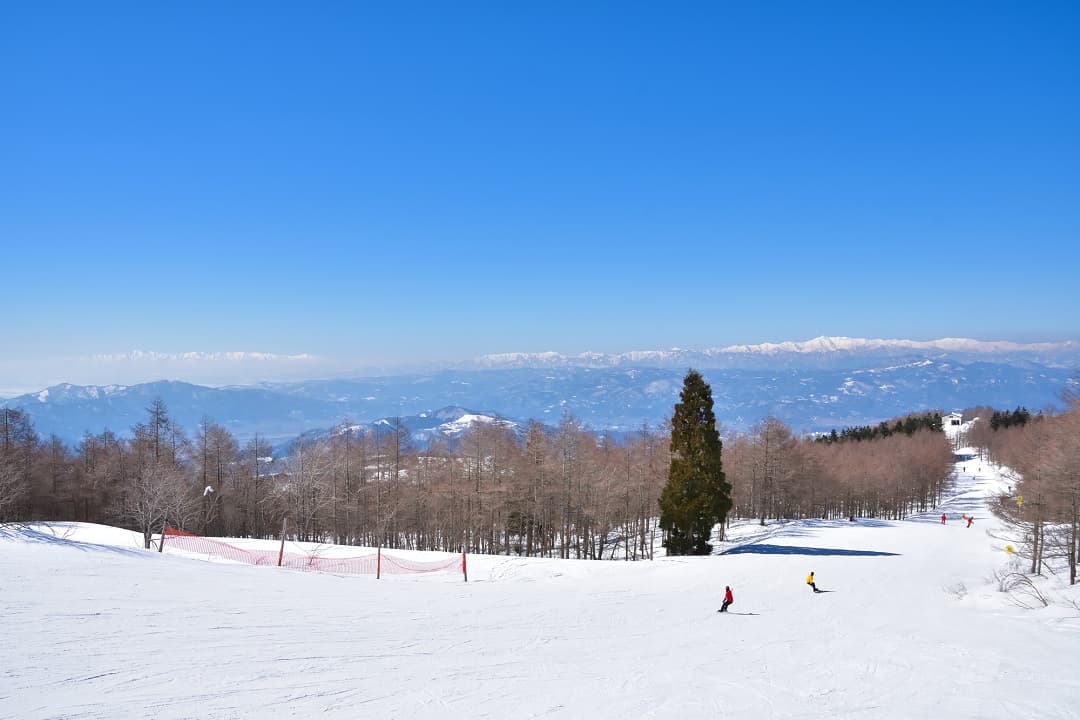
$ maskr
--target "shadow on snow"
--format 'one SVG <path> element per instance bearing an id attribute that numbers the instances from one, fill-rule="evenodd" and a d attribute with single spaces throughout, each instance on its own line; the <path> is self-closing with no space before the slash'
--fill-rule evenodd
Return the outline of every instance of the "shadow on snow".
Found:
<path id="1" fill-rule="evenodd" d="M 145 557 L 149 555 L 149 551 L 133 548 L 128 548 L 84 542 L 70 539 L 62 535 L 58 535 L 21 524 L 17 523 L 0 524 L 0 540 L 13 540 L 25 543 L 54 545 L 66 547 L 86 552 L 106 553 Z"/>
<path id="2" fill-rule="evenodd" d="M 849 549 L 793 546 L 776 545 L 763 543 L 756 543 L 732 548 L 721 553 L 722 555 L 733 554 L 799 555 L 812 556 L 895 556 L 899 553 L 867 550 L 853 550 Z"/>

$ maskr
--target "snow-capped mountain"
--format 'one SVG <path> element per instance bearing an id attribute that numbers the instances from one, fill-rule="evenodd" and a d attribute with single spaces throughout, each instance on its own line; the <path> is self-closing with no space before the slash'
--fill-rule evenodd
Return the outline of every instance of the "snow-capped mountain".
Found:
<path id="1" fill-rule="evenodd" d="M 468 430 L 480 424 L 505 428 L 515 433 L 519 432 L 522 426 L 516 422 L 491 413 L 476 411 L 454 406 L 448 406 L 432 412 L 424 412 L 404 417 L 387 417 L 364 423 L 342 423 L 330 428 L 319 428 L 302 433 L 299 437 L 278 443 L 274 448 L 274 457 L 288 455 L 295 441 L 313 441 L 333 436 L 348 434 L 354 437 L 366 436 L 372 438 L 391 433 L 399 426 L 404 432 L 408 441 L 417 447 L 426 447 L 436 438 L 445 440 L 452 448 Z"/>
<path id="2" fill-rule="evenodd" d="M 215 388 L 167 381 L 127 386 L 80 386 L 63 384 L 0 402 L 0 406 L 23 408 L 43 436 L 54 433 L 69 443 L 106 428 L 122 434 L 146 418 L 146 409 L 155 397 L 164 400 L 172 416 L 191 431 L 206 417 L 225 426 L 242 439 L 258 433 L 273 442 L 284 442 L 310 431 L 389 418 L 416 418 L 416 429 L 426 431 L 470 414 L 461 408 L 483 408 L 481 415 L 521 423 L 534 419 L 554 425 L 567 413 L 594 429 L 623 432 L 666 422 L 677 399 L 686 367 L 695 366 L 712 385 L 717 418 L 731 430 L 745 429 L 771 414 L 799 431 L 817 431 L 879 421 L 907 412 L 931 409 L 949 410 L 981 405 L 1010 408 L 1022 405 L 1034 410 L 1061 404 L 1064 390 L 1080 391 L 1080 344 L 1073 342 L 1027 345 L 955 339 L 926 342 L 840 338 L 819 338 L 808 342 L 737 346 L 709 351 L 664 351 L 602 355 L 563 356 L 553 353 L 490 356 L 486 369 L 460 369 L 387 376 Z M 459 408 L 457 417 L 438 418 L 438 408 Z"/>
<path id="3" fill-rule="evenodd" d="M 476 358 L 475 365 L 482 368 L 583 366 L 594 367 L 651 366 L 657 367 L 690 366 L 701 368 L 768 367 L 800 365 L 822 366 L 848 363 L 855 356 L 870 358 L 924 356 L 967 361 L 993 359 L 1012 362 L 1025 361 L 1061 367 L 1080 365 L 1080 341 L 1030 343 L 1026 344 L 1008 341 L 985 341 L 962 338 L 944 338 L 927 342 L 898 339 L 873 339 L 823 336 L 806 341 L 734 345 L 701 349 L 644 350 L 610 354 L 592 352 L 570 355 L 555 352 L 490 354 Z"/>

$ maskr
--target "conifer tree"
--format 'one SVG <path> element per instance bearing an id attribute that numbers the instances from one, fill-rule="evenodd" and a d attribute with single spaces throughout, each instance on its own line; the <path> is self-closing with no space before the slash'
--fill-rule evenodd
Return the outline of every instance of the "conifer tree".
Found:
<path id="1" fill-rule="evenodd" d="M 713 526 L 724 521 L 732 506 L 731 486 L 726 482 L 721 460 L 722 446 L 716 426 L 711 389 L 698 372 L 690 370 L 685 377 L 679 403 L 675 404 L 671 435 L 671 460 L 668 480 L 660 495 L 660 526 L 665 532 L 665 545 L 669 555 L 710 554 L 712 547 L 708 542 Z"/>

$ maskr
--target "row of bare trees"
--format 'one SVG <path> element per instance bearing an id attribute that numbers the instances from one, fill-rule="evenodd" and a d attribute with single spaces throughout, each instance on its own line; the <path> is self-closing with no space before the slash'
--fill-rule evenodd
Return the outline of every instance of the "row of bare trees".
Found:
<path id="1" fill-rule="evenodd" d="M 38 440 L 25 413 L 4 409 L 0 418 L 0 521 L 58 519 L 120 524 L 142 532 L 147 547 L 163 526 L 172 525 L 203 535 L 273 537 L 287 517 L 290 535 L 300 540 L 418 549 L 435 549 L 601 559 L 651 557 L 654 547 L 657 496 L 668 471 L 667 435 L 647 427 L 620 442 L 584 429 L 569 415 L 555 428 L 532 422 L 521 435 L 499 423 L 477 423 L 452 445 L 444 438 L 417 449 L 401 421 L 359 430 L 346 422 L 324 438 L 297 440 L 287 458 L 272 458 L 270 446 L 257 436 L 242 447 L 226 428 L 206 419 L 190 439 L 170 417 L 160 400 L 148 409 L 148 417 L 125 438 L 109 431 L 87 436 L 72 450 L 56 439 Z"/>
<path id="2" fill-rule="evenodd" d="M 287 517 L 290 535 L 303 540 L 390 547 L 594 559 L 651 557 L 656 543 L 659 492 L 667 480 L 671 457 L 669 432 L 647 427 L 618 439 L 587 430 L 568 415 L 554 428 L 534 421 L 520 431 L 499 423 L 476 423 L 453 443 L 442 438 L 417 448 L 402 422 L 394 421 L 361 430 L 346 423 L 324 437 L 297 440 L 287 458 L 272 458 L 269 444 L 257 436 L 243 445 L 225 428 L 206 419 L 189 438 L 169 416 L 163 402 L 153 402 L 144 421 L 123 437 L 109 431 L 87 436 L 73 449 L 56 439 L 39 440 L 24 412 L 0 409 L 0 520 L 57 519 L 119 524 L 141 532 L 147 545 L 164 524 L 211 536 L 274 537 Z M 770 417 L 749 433 L 730 438 L 723 447 L 723 465 L 732 486 L 733 517 L 766 519 L 817 517 L 898 517 L 933 505 L 949 472 L 950 450 L 941 432 L 826 444 L 796 437 L 784 424 Z"/>
<path id="3" fill-rule="evenodd" d="M 989 408 L 976 411 L 977 419 L 968 434 L 968 442 L 982 449 L 992 461 L 1009 467 L 1019 475 L 1012 493 L 1003 499 L 998 508 L 1001 516 L 1022 530 L 1024 540 L 1022 553 L 1031 560 L 1030 572 L 1037 573 L 1057 560 L 1068 565 L 1070 585 L 1077 581 L 1077 565 L 1080 560 L 1080 432 L 1080 399 L 1074 399 L 1066 411 L 1059 414 L 1045 412 L 1031 416 L 1028 422 L 991 429 Z"/>
<path id="4" fill-rule="evenodd" d="M 911 435 L 897 434 L 882 438 L 825 443 L 796 437 L 786 425 L 774 418 L 767 418 L 749 433 L 735 437 L 725 447 L 725 472 L 733 486 L 734 514 L 740 517 L 757 517 L 762 525 L 769 519 L 798 518 L 847 518 L 870 517 L 898 519 L 937 505 L 944 484 L 950 476 L 953 459 L 951 448 L 942 432 L 920 429 Z"/>
<path id="5" fill-rule="evenodd" d="M 616 557 L 631 559 L 652 556 L 657 496 L 665 477 L 668 460 L 666 438 L 647 428 L 620 443 L 591 432 L 567 417 L 554 429 L 533 421 L 520 436 L 511 428 L 497 423 L 476 423 L 453 445 L 441 438 L 422 448 L 415 447 L 400 421 L 376 426 L 374 430 L 351 432 L 346 424 L 324 439 L 296 443 L 284 473 L 274 476 L 274 499 L 294 522 L 300 540 L 330 539 L 343 544 L 380 545 L 393 548 L 456 550 L 463 547 L 472 552 L 600 559 Z M 222 520 L 228 525 L 231 514 L 226 506 Z"/>

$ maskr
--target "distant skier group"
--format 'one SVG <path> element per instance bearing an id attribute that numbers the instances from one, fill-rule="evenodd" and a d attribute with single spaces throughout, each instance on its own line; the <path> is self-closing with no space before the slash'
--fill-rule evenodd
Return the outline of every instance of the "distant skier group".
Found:
<path id="1" fill-rule="evenodd" d="M 966 527 L 970 528 L 973 523 L 973 516 L 964 514 L 962 514 L 961 518 L 966 520 Z M 941 518 L 941 524 L 945 526 L 947 518 L 947 513 L 942 513 Z"/>

